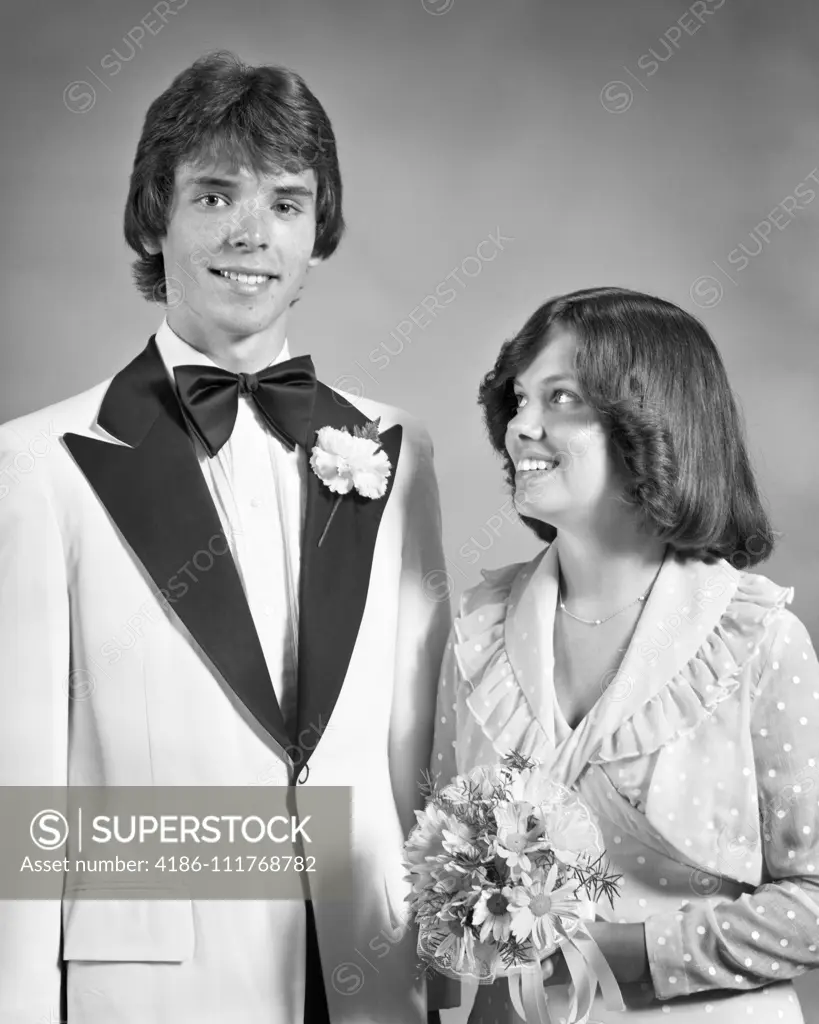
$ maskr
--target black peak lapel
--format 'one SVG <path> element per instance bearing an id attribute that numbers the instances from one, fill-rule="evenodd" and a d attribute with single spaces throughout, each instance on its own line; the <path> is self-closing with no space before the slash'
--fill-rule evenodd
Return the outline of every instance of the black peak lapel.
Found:
<path id="1" fill-rule="evenodd" d="M 301 547 L 298 692 L 299 766 L 306 764 L 328 722 L 339 695 L 356 642 L 368 594 L 373 556 L 380 523 L 393 487 L 400 454 L 403 428 L 397 424 L 381 434 L 381 442 L 392 466 L 385 495 L 379 499 L 365 499 L 353 491 L 342 497 L 330 526 L 319 546 L 336 497 L 309 467 L 307 475 L 306 515 Z M 347 428 L 351 434 L 356 426 L 362 427 L 369 421 L 359 410 L 329 388 L 319 382 L 313 418 L 313 440 L 307 454 L 309 460 L 318 430 L 322 427 Z"/>
<path id="2" fill-rule="evenodd" d="M 283 748 L 290 744 L 249 608 L 233 558 L 153 335 L 144 351 L 112 379 L 101 406 L 98 424 L 130 447 L 71 433 L 64 435 L 64 443 L 132 551 L 204 653 L 251 714 Z"/>

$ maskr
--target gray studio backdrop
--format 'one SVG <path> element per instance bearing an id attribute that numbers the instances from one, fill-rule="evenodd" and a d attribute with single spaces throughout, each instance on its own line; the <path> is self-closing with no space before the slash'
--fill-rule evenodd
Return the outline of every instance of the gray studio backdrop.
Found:
<path id="1" fill-rule="evenodd" d="M 532 556 L 538 545 L 511 517 L 498 463 L 484 438 L 475 401 L 476 386 L 504 341 L 547 296 L 578 287 L 614 283 L 662 294 L 699 314 L 716 337 L 745 413 L 754 460 L 782 541 L 764 573 L 797 589 L 794 609 L 816 637 L 819 628 L 816 524 L 819 520 L 815 449 L 819 433 L 816 259 L 819 206 L 819 22 L 813 0 L 768 4 L 758 0 L 575 0 L 290 0 L 190 0 L 51 3 L 17 5 L 5 16 L 3 80 L 3 313 L 0 421 L 71 395 L 109 376 L 140 350 L 162 316 L 133 290 L 120 224 L 132 158 L 145 109 L 176 72 L 206 50 L 227 46 L 249 62 L 285 63 L 299 71 L 326 105 L 339 137 L 349 232 L 335 258 L 313 272 L 289 333 L 293 352 L 312 352 L 324 381 L 407 408 L 426 422 L 435 442 L 453 599 L 485 569 Z M 808 1020 L 818 1023 L 819 976 L 799 984 Z"/>

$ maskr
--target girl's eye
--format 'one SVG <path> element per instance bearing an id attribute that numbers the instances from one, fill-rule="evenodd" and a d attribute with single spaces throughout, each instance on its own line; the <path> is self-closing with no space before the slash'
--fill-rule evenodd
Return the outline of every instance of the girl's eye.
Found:
<path id="1" fill-rule="evenodd" d="M 555 390 L 552 396 L 552 401 L 556 404 L 565 404 L 577 400 L 578 396 L 572 392 L 565 389 L 559 388 Z"/>
<path id="2" fill-rule="evenodd" d="M 516 392 L 514 395 L 516 407 L 517 409 L 521 409 L 527 400 L 523 394 Z"/>
<path id="3" fill-rule="evenodd" d="M 226 200 L 222 196 L 215 194 L 207 194 L 200 197 L 197 201 L 199 202 L 207 208 L 212 209 L 218 208 L 218 206 L 209 201 L 214 200 L 222 203 L 226 203 Z"/>

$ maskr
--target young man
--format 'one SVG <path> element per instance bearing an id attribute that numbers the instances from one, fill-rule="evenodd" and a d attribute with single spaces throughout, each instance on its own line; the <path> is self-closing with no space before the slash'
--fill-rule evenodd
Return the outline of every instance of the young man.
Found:
<path id="1" fill-rule="evenodd" d="M 119 374 L 85 393 L 0 427 L 5 481 L 0 502 L 0 626 L 3 654 L 0 779 L 2 785 L 191 786 L 353 786 L 352 886 L 348 902 L 100 899 L 0 902 L 0 1021 L 9 1024 L 68 1018 L 69 1024 L 327 1024 L 425 1021 L 427 1007 L 411 930 L 403 926 L 405 884 L 399 850 L 419 802 L 418 782 L 430 756 L 437 674 L 450 622 L 448 601 L 439 599 L 443 563 L 437 485 L 428 433 L 400 410 L 363 399 L 352 402 L 316 380 L 309 356 L 290 357 L 287 318 L 312 266 L 334 253 L 342 234 L 341 183 L 332 128 L 324 110 L 299 76 L 282 68 L 242 66 L 231 54 L 213 54 L 181 73 L 148 110 L 135 161 L 125 215 L 125 238 L 138 255 L 134 275 L 142 295 L 164 303 L 168 314 L 148 344 Z M 366 429 L 376 419 L 382 448 L 369 488 L 337 497 L 327 484 L 343 466 L 330 455 L 309 464 L 320 428 Z M 45 431 L 58 437 L 27 472 L 20 461 Z"/>

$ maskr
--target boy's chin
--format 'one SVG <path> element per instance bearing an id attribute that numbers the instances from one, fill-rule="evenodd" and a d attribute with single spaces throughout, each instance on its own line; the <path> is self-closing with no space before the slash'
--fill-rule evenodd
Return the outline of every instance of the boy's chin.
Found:
<path id="1" fill-rule="evenodd" d="M 213 319 L 213 327 L 229 334 L 255 334 L 262 333 L 273 327 L 281 315 L 281 310 L 246 310 L 239 309 L 226 311 Z"/>

